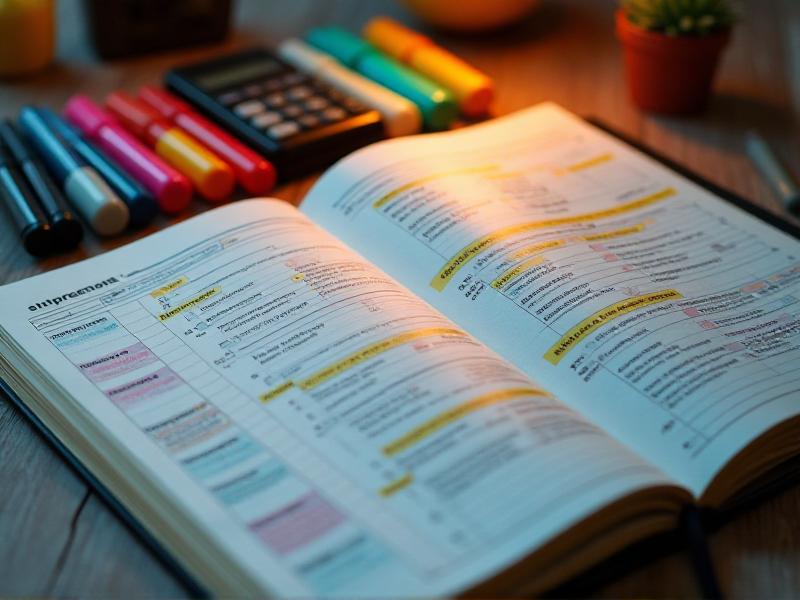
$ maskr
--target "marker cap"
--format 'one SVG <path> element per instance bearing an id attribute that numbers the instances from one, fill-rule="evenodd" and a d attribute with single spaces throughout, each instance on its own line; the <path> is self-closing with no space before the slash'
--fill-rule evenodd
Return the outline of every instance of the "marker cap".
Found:
<path id="1" fill-rule="evenodd" d="M 232 167 L 239 182 L 249 193 L 257 195 L 269 192 L 275 184 L 277 174 L 271 163 L 254 151 L 246 146 L 194 111 L 189 105 L 168 92 L 154 86 L 144 86 L 139 91 L 139 98 L 162 116 L 169 120 L 220 157 Z"/>
<path id="2" fill-rule="evenodd" d="M 462 112 L 469 116 L 479 116 L 487 113 L 494 96 L 494 84 L 490 78 L 458 57 L 437 45 L 427 37 L 412 30 L 389 18 L 377 17 L 369 21 L 363 31 L 367 40 L 383 51 L 450 89 L 459 101 Z"/>
<path id="3" fill-rule="evenodd" d="M 6 120 L 0 124 L 0 137 L 5 143 L 37 197 L 41 208 L 46 216 L 57 242 L 58 247 L 63 250 L 71 250 L 78 246 L 83 237 L 83 228 L 80 223 L 73 215 L 66 203 L 61 191 L 52 180 L 38 159 L 28 147 L 26 143 L 10 120 Z"/>
<path id="4" fill-rule="evenodd" d="M 192 186 L 187 178 L 167 164 L 122 127 L 119 123 L 86 95 L 75 95 L 70 98 L 65 106 L 64 112 L 68 119 L 101 147 L 129 174 L 141 183 L 157 200 L 162 210 L 167 213 L 173 214 L 181 211 L 187 207 L 192 198 Z"/>
<path id="5" fill-rule="evenodd" d="M 450 91 L 377 50 L 370 44 L 345 30 L 335 27 L 313 28 L 307 35 L 306 40 L 314 46 L 328 53 L 365 76 L 375 81 L 412 101 L 419 108 L 426 126 L 432 130 L 446 129 L 457 117 L 458 109 L 455 99 Z"/>

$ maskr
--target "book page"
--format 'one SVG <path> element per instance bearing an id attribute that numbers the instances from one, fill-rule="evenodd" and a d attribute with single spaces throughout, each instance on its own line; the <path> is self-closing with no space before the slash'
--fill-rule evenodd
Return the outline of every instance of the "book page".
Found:
<path id="1" fill-rule="evenodd" d="M 481 581 L 617 498 L 670 480 L 416 297 L 316 226 L 294 208 L 278 201 L 252 200 L 218 209 L 93 260 L 1 288 L 1 325 L 107 435 L 118 442 L 199 526 L 265 590 L 287 597 L 386 597 L 449 594 Z"/>
<path id="2" fill-rule="evenodd" d="M 380 143 L 346 158 L 324 176 L 301 206 L 303 211 L 525 372 L 700 495 L 721 467 L 741 448 L 774 424 L 800 412 L 800 377 L 797 373 L 800 294 L 800 247 L 797 241 L 723 201 L 553 104 L 547 104 L 459 131 Z"/>

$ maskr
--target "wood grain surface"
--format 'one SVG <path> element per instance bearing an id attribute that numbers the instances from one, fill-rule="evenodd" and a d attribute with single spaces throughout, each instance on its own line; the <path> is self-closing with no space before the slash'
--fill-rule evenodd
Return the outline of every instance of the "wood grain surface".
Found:
<path id="1" fill-rule="evenodd" d="M 614 2 L 603 0 L 544 0 L 535 14 L 511 29 L 478 38 L 436 34 L 438 40 L 492 75 L 498 84 L 497 114 L 504 114 L 549 99 L 583 116 L 592 115 L 714 181 L 779 214 L 783 210 L 742 153 L 743 132 L 754 127 L 766 137 L 787 164 L 800 172 L 800 3 L 796 0 L 740 1 L 740 20 L 719 74 L 716 95 L 707 115 L 689 118 L 668 118 L 643 115 L 629 103 L 622 80 L 620 51 L 613 33 Z M 69 596 L 180 597 L 187 591 L 66 464 L 43 441 L 14 407 L 0 399 L 0 596 Z M 238 1 L 233 34 L 226 43 L 213 47 L 105 63 L 96 60 L 89 46 L 82 4 L 75 0 L 59 0 L 57 63 L 30 79 L 0 82 L 0 116 L 12 118 L 23 104 L 34 103 L 60 108 L 67 97 L 79 91 L 100 99 L 114 88 L 134 89 L 143 83 L 156 82 L 169 66 L 256 44 L 271 44 L 318 24 L 337 23 L 355 30 L 374 14 L 389 14 L 420 27 L 400 3 L 387 0 L 291 1 Z M 711 537 L 711 550 L 725 591 L 731 598 L 800 598 L 800 487 L 796 486 L 739 515 Z M 671 553 L 589 591 L 604 597 L 690 597 L 700 595 L 687 560 L 681 553 Z M 148 229 L 105 241 L 91 236 L 79 251 L 37 262 L 23 252 L 4 215 L 0 220 L 0 283 L 15 281 L 120 246 L 177 220 L 162 217 Z M 280 187 L 274 195 L 297 204 L 314 181 L 312 177 Z M 183 219 L 205 208 L 199 200 Z"/>

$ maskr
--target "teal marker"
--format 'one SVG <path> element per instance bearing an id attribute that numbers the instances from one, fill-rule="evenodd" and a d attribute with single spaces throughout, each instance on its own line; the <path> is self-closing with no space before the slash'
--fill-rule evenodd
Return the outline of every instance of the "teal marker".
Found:
<path id="1" fill-rule="evenodd" d="M 370 79 L 407 98 L 419 107 L 425 124 L 429 129 L 436 130 L 446 129 L 458 115 L 457 101 L 451 92 L 386 55 L 364 40 L 338 27 L 313 28 L 306 36 L 306 42 L 329 54 L 343 64 Z"/>

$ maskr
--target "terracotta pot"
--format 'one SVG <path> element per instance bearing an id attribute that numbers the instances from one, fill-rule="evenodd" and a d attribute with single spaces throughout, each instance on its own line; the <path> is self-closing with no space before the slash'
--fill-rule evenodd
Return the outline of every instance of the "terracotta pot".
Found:
<path id="1" fill-rule="evenodd" d="M 630 22 L 622 10 L 616 12 L 616 32 L 623 46 L 626 78 L 628 89 L 634 103 L 644 110 L 662 113 L 683 114 L 701 112 L 707 106 L 714 76 L 721 53 L 730 39 L 730 29 L 701 36 L 672 36 L 644 29 Z"/>

